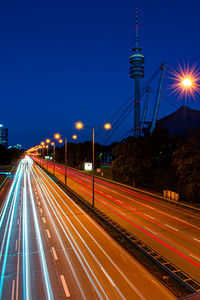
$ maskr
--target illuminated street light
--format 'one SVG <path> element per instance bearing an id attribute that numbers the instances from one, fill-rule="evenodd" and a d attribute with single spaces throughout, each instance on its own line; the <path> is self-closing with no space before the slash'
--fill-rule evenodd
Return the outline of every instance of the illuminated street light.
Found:
<path id="1" fill-rule="evenodd" d="M 54 136 L 54 138 L 58 140 L 59 138 L 60 140 L 60 134 L 58 133 L 57 132 Z"/>
<path id="2" fill-rule="evenodd" d="M 109 130 L 111 129 L 111 124 L 109 123 L 105 123 L 104 125 L 104 129 Z"/>
<path id="3" fill-rule="evenodd" d="M 109 123 L 105 123 L 103 127 L 91 127 L 83 125 L 83 123 L 82 122 L 78 122 L 74 124 L 77 129 L 82 129 L 83 127 L 92 129 L 93 130 L 93 134 L 92 151 L 92 173 L 93 181 L 92 198 L 92 207 L 94 207 L 94 171 L 95 155 L 95 129 L 98 128 L 103 128 L 107 130 L 110 130 L 111 128 L 111 124 Z"/>
<path id="4" fill-rule="evenodd" d="M 46 139 L 46 143 L 49 144 L 51 142 L 50 139 Z"/>
<path id="5" fill-rule="evenodd" d="M 75 125 L 76 128 L 78 129 L 82 129 L 84 126 L 82 122 L 77 122 Z"/>
<path id="6" fill-rule="evenodd" d="M 72 139 L 76 140 L 77 139 L 77 135 L 73 134 L 75 135 L 72 135 Z"/>
<path id="7" fill-rule="evenodd" d="M 61 139 L 60 138 L 58 142 L 61 144 L 63 143 L 63 140 Z"/>

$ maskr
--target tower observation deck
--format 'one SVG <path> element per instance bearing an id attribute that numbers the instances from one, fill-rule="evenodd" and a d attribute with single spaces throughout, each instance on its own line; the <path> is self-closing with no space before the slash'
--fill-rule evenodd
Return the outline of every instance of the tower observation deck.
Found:
<path id="1" fill-rule="evenodd" d="M 139 136 L 140 134 L 141 129 L 140 112 L 140 81 L 144 76 L 144 55 L 141 54 L 142 48 L 139 47 L 138 23 L 138 10 L 136 7 L 136 29 L 135 42 L 135 46 L 132 50 L 133 52 L 131 56 L 130 57 L 130 65 L 131 63 L 130 72 L 130 77 L 135 80 L 135 89 L 134 110 L 134 126 L 133 131 L 134 129 L 134 136 Z"/>

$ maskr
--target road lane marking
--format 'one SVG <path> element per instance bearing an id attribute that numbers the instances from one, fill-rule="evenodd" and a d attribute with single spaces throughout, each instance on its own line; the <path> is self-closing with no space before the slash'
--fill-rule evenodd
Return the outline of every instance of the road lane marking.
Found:
<path id="1" fill-rule="evenodd" d="M 52 238 L 51 237 L 50 233 L 48 229 L 45 230 L 48 238 Z"/>
<path id="2" fill-rule="evenodd" d="M 42 208 L 41 207 L 40 209 L 41 215 L 43 212 Z"/>
<path id="3" fill-rule="evenodd" d="M 40 207 L 40 202 L 38 200 L 38 204 Z"/>
<path id="4" fill-rule="evenodd" d="M 163 224 L 166 226 L 176 231 L 180 231 L 179 230 L 167 224 Z"/>
<path id="5" fill-rule="evenodd" d="M 14 300 L 15 288 L 15 280 L 13 280 L 12 285 L 12 295 L 11 300 Z"/>
<path id="6" fill-rule="evenodd" d="M 199 261 L 200 261 L 200 258 L 197 257 L 192 254 L 188 254 L 191 256 Z"/>
<path id="7" fill-rule="evenodd" d="M 46 221 L 45 217 L 41 218 L 43 219 L 43 222 L 45 225 Z"/>
<path id="8" fill-rule="evenodd" d="M 156 219 L 155 218 L 149 215 L 144 213 L 144 215 L 152 219 Z"/>
<path id="9" fill-rule="evenodd" d="M 15 251 L 17 251 L 18 241 L 19 240 L 16 240 L 15 247 Z"/>
<path id="10" fill-rule="evenodd" d="M 54 247 L 52 247 L 52 252 L 54 256 L 55 260 L 58 260 L 58 256 L 57 255 Z"/>
<path id="11" fill-rule="evenodd" d="M 113 198 L 113 197 L 107 194 L 107 197 L 112 198 Z"/>
<path id="12" fill-rule="evenodd" d="M 144 228 L 146 229 L 153 233 L 153 234 L 157 235 L 158 234 L 147 227 Z"/>
<path id="13" fill-rule="evenodd" d="M 101 265 L 101 268 L 104 273 L 108 279 L 114 287 L 116 286 L 112 279 L 111 278 L 108 274 Z"/>
<path id="14" fill-rule="evenodd" d="M 64 290 L 66 297 L 69 298 L 70 296 L 69 290 L 66 283 L 64 275 L 60 275 L 61 280 Z"/>
<path id="15" fill-rule="evenodd" d="M 193 238 L 195 241 L 200 242 L 200 240 L 199 240 L 195 238 Z"/>
<path id="16" fill-rule="evenodd" d="M 17 226 L 19 226 L 19 217 L 17 221 Z"/>

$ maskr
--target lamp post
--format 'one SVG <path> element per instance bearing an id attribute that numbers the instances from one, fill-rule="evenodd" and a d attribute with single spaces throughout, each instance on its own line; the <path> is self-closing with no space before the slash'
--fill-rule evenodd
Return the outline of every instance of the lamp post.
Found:
<path id="1" fill-rule="evenodd" d="M 49 142 L 51 142 L 49 138 L 46 139 L 47 147 L 46 145 L 47 151 L 47 171 L 48 169 L 48 155 L 49 153 L 48 154 L 49 150 L 48 152 L 49 146 L 47 145 L 51 143 Z"/>
<path id="2" fill-rule="evenodd" d="M 51 144 L 53 147 L 53 158 L 54 166 L 53 171 L 53 175 L 55 175 L 55 142 L 51 142 Z"/>
<path id="3" fill-rule="evenodd" d="M 68 140 L 69 139 L 65 138 L 65 186 L 67 186 L 67 162 L 68 156 L 67 158 L 68 151 L 67 153 L 68 149 Z M 76 140 L 77 139 L 77 135 L 74 134 L 72 137 L 72 139 Z"/>
<path id="4" fill-rule="evenodd" d="M 94 196 L 94 174 L 95 166 L 94 168 L 95 160 L 95 129 L 99 128 L 103 128 L 101 127 L 92 127 L 86 126 L 81 122 L 77 122 L 75 125 L 75 127 L 79 130 L 83 128 L 83 127 L 92 129 L 92 134 L 93 132 L 92 137 L 92 206 L 94 209 L 94 199 L 95 201 Z M 109 130 L 111 129 L 111 124 L 109 123 L 105 123 L 103 127 L 104 129 Z"/>

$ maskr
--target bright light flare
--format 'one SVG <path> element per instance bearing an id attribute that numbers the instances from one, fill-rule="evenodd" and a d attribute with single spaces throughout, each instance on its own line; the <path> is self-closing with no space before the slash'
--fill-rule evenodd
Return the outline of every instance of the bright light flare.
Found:
<path id="1" fill-rule="evenodd" d="M 72 137 L 72 139 L 76 140 L 77 139 L 77 135 L 74 134 Z"/>
<path id="2" fill-rule="evenodd" d="M 59 139 L 59 143 L 63 143 L 63 140 L 61 139 Z"/>
<path id="3" fill-rule="evenodd" d="M 192 80 L 190 78 L 186 78 L 182 81 L 182 85 L 186 86 L 187 87 L 194 85 L 193 84 Z"/>
<path id="4" fill-rule="evenodd" d="M 184 96 L 186 98 L 190 98 L 191 97 L 195 99 L 196 97 L 196 93 L 200 93 L 200 85 L 197 83 L 200 82 L 200 70 L 194 65 L 190 67 L 189 64 L 186 67 L 185 64 L 182 68 L 179 64 L 178 67 L 178 71 L 173 70 L 171 73 L 172 77 L 170 78 L 173 79 L 174 83 L 170 85 L 170 89 L 172 89 L 172 93 L 178 94 L 178 96 L 181 100 Z"/>
<path id="5" fill-rule="evenodd" d="M 46 143 L 50 143 L 50 139 L 46 139 Z"/>
<path id="6" fill-rule="evenodd" d="M 43 142 L 41 142 L 41 145 L 44 146 L 46 144 Z"/>

